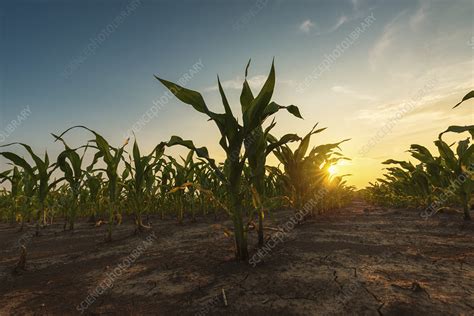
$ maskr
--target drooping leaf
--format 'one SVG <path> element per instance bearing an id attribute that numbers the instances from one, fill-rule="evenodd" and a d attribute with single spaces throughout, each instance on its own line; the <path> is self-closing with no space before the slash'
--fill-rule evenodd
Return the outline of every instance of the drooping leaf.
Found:
<path id="1" fill-rule="evenodd" d="M 470 133 L 473 138 L 474 138 L 474 125 L 465 126 L 461 126 L 453 125 L 454 126 L 449 126 L 446 130 L 439 134 L 438 138 L 441 139 L 443 134 L 447 133 L 448 132 L 461 133 L 466 132 L 466 131 Z"/>

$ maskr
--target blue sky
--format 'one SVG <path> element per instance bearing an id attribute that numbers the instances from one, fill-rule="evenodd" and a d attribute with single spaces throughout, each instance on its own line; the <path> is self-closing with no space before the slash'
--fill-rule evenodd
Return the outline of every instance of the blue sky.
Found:
<path id="1" fill-rule="evenodd" d="M 366 1 L 362 0 L 332 1 L 266 0 L 258 1 L 170 1 L 152 0 L 118 1 L 3 0 L 0 5 L 0 131 L 8 135 L 2 143 L 21 141 L 31 144 L 36 151 L 48 150 L 53 157 L 61 147 L 53 143 L 50 133 L 57 133 L 73 125 L 82 124 L 95 129 L 116 145 L 123 142 L 125 134 L 166 91 L 153 77 L 154 73 L 169 80 L 177 80 L 199 61 L 204 66 L 187 83 L 187 87 L 201 92 L 211 108 L 221 110 L 221 103 L 215 87 L 218 73 L 236 110 L 246 61 L 252 58 L 249 76 L 255 91 L 261 86 L 274 56 L 277 74 L 277 83 L 274 100 L 281 104 L 298 104 L 305 119 L 299 120 L 284 113 L 278 114 L 275 134 L 294 132 L 304 134 L 317 122 L 329 129 L 314 137 L 314 144 L 352 138 L 342 149 L 354 161 L 340 168 L 340 172 L 355 174 L 349 182 L 362 186 L 381 173 L 381 161 L 388 158 L 407 158 L 405 151 L 411 143 L 431 144 L 438 134 L 450 124 L 473 124 L 474 115 L 470 104 L 451 111 L 451 106 L 474 86 L 473 35 L 474 5 L 472 1 Z M 147 148 L 174 135 L 191 138 L 199 145 L 206 145 L 218 160 L 224 157 L 217 144 L 217 129 L 200 114 L 174 99 L 164 105 L 153 119 L 136 133 L 141 146 Z M 315 68 L 371 14 L 375 19 L 340 56 L 330 64 L 329 69 L 312 80 L 304 91 L 297 90 L 305 78 L 311 77 Z M 364 154 L 359 151 L 406 104 L 412 105 L 411 109 Z M 11 133 L 6 132 L 7 127 L 27 105 L 32 113 Z M 99 35 L 124 12 L 128 12 L 104 37 Z M 70 139 L 79 142 L 89 138 L 85 133 L 75 133 Z M 84 53 L 93 39 L 97 45 L 92 51 Z M 434 84 L 428 89 L 423 88 L 432 80 Z M 0 161 L 0 169 L 5 168 L 5 161 Z"/>

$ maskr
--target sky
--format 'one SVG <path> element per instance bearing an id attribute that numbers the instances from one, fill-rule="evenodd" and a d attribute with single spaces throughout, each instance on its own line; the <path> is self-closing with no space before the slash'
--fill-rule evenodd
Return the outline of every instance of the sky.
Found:
<path id="1" fill-rule="evenodd" d="M 245 1 L 85 0 L 0 0 L 0 145 L 18 141 L 28 143 L 39 153 L 47 151 L 52 158 L 63 148 L 54 142 L 51 133 L 59 133 L 74 125 L 85 125 L 102 134 L 113 145 L 121 145 L 132 129 L 145 153 L 174 134 L 194 141 L 196 145 L 208 147 L 212 156 L 221 161 L 225 156 L 218 144 L 218 129 L 205 116 L 174 98 L 166 98 L 166 90 L 153 75 L 172 81 L 181 80 L 187 88 L 200 91 L 211 110 L 223 111 L 216 85 L 219 75 L 235 113 L 240 110 L 239 97 L 246 63 L 250 58 L 249 80 L 255 94 L 261 87 L 275 58 L 276 84 L 273 100 L 282 105 L 297 104 L 304 119 L 298 119 L 285 112 L 276 114 L 275 136 L 291 133 L 306 134 L 316 122 L 327 130 L 313 136 L 312 145 L 335 142 L 348 138 L 352 139 L 341 145 L 342 153 L 353 160 L 336 167 L 338 174 L 351 173 L 347 182 L 361 189 L 383 173 L 382 161 L 390 158 L 410 159 L 406 151 L 412 143 L 423 144 L 434 150 L 433 142 L 448 125 L 474 125 L 473 100 L 453 110 L 452 106 L 474 87 L 474 4 L 471 0 L 435 1 L 408 1 L 344 0 L 332 1 L 274 0 Z M 85 132 L 74 131 L 66 139 L 79 145 L 91 137 Z M 144 124 L 143 117 L 152 110 L 154 114 Z M 0 160 L 0 171 L 7 167 L 5 160 Z M 24 154 L 20 148 L 12 147 L 13 151 Z M 270 157 L 269 163 L 276 164 L 276 158 Z"/>

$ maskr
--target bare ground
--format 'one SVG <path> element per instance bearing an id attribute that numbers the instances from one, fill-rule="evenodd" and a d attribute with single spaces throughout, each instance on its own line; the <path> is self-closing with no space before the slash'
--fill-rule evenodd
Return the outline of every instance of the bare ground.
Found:
<path id="1" fill-rule="evenodd" d="M 126 263 L 118 277 L 113 278 L 113 286 L 83 305 L 85 315 L 289 315 L 474 315 L 474 223 L 465 223 L 460 214 L 439 214 L 425 221 L 412 210 L 382 209 L 368 206 L 361 202 L 355 202 L 350 206 L 308 220 L 289 232 L 282 242 L 278 244 L 256 265 L 233 262 L 233 242 L 224 228 L 232 228 L 228 220 L 214 221 L 212 217 L 198 219 L 197 223 L 175 224 L 173 220 L 153 220 L 153 230 L 157 238 L 129 267 Z M 62 231 L 62 225 L 58 223 L 43 230 L 40 237 L 29 237 L 34 228 L 20 234 L 16 228 L 0 224 L 0 315 L 69 315 L 80 314 L 80 305 L 98 286 L 107 274 L 117 269 L 150 233 L 133 236 L 133 227 L 129 222 L 115 228 L 114 242 L 104 243 L 105 227 L 96 228 L 85 222 L 80 222 L 74 233 Z M 12 270 L 19 257 L 18 241 L 22 237 L 27 246 L 27 270 L 14 274 Z M 289 210 L 282 210 L 268 216 L 269 226 L 274 228 L 288 221 L 293 212 Z M 256 233 L 252 231 L 249 238 L 251 255 L 255 254 Z M 269 229 L 266 234 L 276 234 L 275 229 Z M 227 307 L 223 298 L 223 288 L 226 297 Z"/>

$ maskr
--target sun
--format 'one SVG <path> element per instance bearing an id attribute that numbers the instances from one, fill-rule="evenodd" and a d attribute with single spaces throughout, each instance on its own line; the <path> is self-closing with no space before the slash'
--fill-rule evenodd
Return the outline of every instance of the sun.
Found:
<path id="1" fill-rule="evenodd" d="M 328 173 L 332 176 L 336 174 L 337 173 L 337 169 L 335 165 L 331 165 L 328 169 Z"/>

